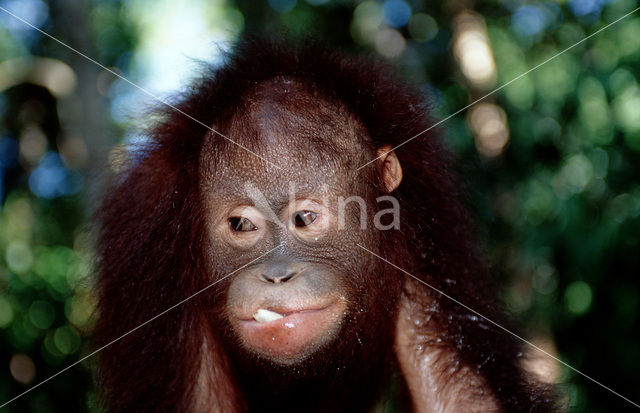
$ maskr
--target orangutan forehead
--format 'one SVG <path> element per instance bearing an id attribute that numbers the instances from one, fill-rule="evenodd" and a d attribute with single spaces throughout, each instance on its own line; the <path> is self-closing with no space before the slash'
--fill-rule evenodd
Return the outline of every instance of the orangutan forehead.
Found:
<path id="1" fill-rule="evenodd" d="M 357 168 L 345 167 L 345 162 L 327 158 L 319 153 L 306 153 L 289 149 L 278 152 L 273 147 L 266 151 L 262 151 L 261 155 L 280 168 L 274 167 L 242 149 L 237 147 L 230 147 L 223 157 L 218 155 L 216 160 L 206 158 L 201 171 L 201 190 L 205 193 L 215 192 L 219 196 L 226 199 L 236 199 L 246 197 L 248 192 L 248 186 L 259 188 L 266 198 L 288 200 L 292 194 L 296 196 L 322 196 L 328 191 L 336 195 L 351 196 L 361 177 L 357 173 Z"/>
<path id="2" fill-rule="evenodd" d="M 209 135 L 201 157 L 205 180 L 217 180 L 222 176 L 233 176 L 235 180 L 261 182 L 280 185 L 284 182 L 316 189 L 326 184 L 335 188 L 358 178 L 357 167 L 372 157 L 373 151 L 369 146 L 370 138 L 359 120 L 341 102 L 327 97 L 313 87 L 289 78 L 279 77 L 260 84 L 243 98 L 243 102 L 225 123 L 226 140 L 216 135 Z"/>
<path id="3" fill-rule="evenodd" d="M 289 154 L 293 159 L 312 158 L 316 155 L 321 157 L 322 163 L 326 163 L 327 156 L 333 159 L 353 161 L 355 157 L 362 157 L 362 143 L 370 140 L 366 130 L 360 121 L 342 102 L 325 94 L 312 84 L 306 84 L 291 77 L 278 77 L 260 83 L 244 97 L 239 109 L 230 119 L 228 131 L 229 138 L 240 142 L 248 138 L 255 141 L 257 149 L 275 152 L 275 156 Z"/>

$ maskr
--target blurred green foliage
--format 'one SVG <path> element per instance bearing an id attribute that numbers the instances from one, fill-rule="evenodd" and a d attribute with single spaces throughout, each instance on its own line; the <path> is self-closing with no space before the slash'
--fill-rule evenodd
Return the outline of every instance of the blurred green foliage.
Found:
<path id="1" fill-rule="evenodd" d="M 178 36 L 180 28 L 197 22 L 170 20 L 175 11 L 187 6 L 199 13 L 203 27 L 224 27 L 222 44 L 242 31 L 271 33 L 285 31 L 294 37 L 311 33 L 344 50 L 368 52 L 387 60 L 431 97 L 436 118 L 442 119 L 534 68 L 540 66 L 442 124 L 446 140 L 461 158 L 470 200 L 484 228 L 482 236 L 504 286 L 504 300 L 509 310 L 525 323 L 527 336 L 583 372 L 638 403 L 637 373 L 640 369 L 640 179 L 640 13 L 635 13 L 585 41 L 581 40 L 638 7 L 633 0 L 530 2 L 515 0 L 467 2 L 308 0 L 151 2 L 146 0 L 53 2 L 0 0 L 0 4 L 103 64 L 140 82 L 153 64 L 148 58 L 166 46 L 157 33 Z M 132 87 L 96 67 L 82 66 L 76 55 L 0 10 L 0 295 L 0 404 L 91 352 L 88 339 L 95 303 L 91 291 L 91 253 L 86 211 L 91 208 L 95 161 L 108 156 L 98 148 L 110 147 L 131 128 L 131 119 L 121 116 Z M 92 411 L 90 359 L 9 405 L 6 411 Z M 629 411 L 632 405 L 564 367 L 558 377 L 573 412 Z M 33 57 L 47 57 L 72 70 L 76 91 L 66 95 L 34 73 L 47 62 Z M 101 108 L 109 132 L 102 142 L 95 137 L 94 107 Z M 164 10 L 166 18 L 149 21 L 146 15 Z"/>

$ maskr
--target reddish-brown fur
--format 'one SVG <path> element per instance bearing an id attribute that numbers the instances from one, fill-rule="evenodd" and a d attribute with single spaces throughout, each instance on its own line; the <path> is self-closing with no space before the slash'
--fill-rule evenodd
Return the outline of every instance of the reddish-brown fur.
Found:
<path id="1" fill-rule="evenodd" d="M 151 142 L 138 152 L 129 169 L 116 178 L 99 211 L 99 317 L 96 329 L 96 346 L 105 345 L 211 283 L 204 250 L 206 243 L 204 207 L 199 189 L 201 148 L 207 128 L 168 108 L 150 134 Z M 98 386 L 110 412 L 136 411 L 172 412 L 201 411 L 211 408 L 201 393 L 213 390 L 216 404 L 212 410 L 241 411 L 260 401 L 246 392 L 245 379 L 237 373 L 252 368 L 232 366 L 226 351 L 225 333 L 216 330 L 210 305 L 223 296 L 222 283 L 172 310 L 106 348 L 99 355 Z M 214 125 L 223 112 L 228 114 L 256 84 L 281 75 L 305 80 L 346 105 L 367 129 L 373 144 L 368 151 L 387 144 L 394 146 L 425 130 L 430 124 L 423 98 L 394 78 L 387 68 L 364 60 L 348 59 L 312 44 L 293 50 L 278 44 L 252 40 L 242 42 L 220 70 L 211 69 L 176 102 L 176 107 L 207 125 Z M 467 213 L 460 201 L 461 190 L 452 170 L 451 155 L 431 132 L 396 150 L 405 178 L 394 193 L 401 205 L 401 231 L 381 248 L 387 259 L 503 326 L 512 328 L 496 302 L 496 287 L 491 283 Z M 505 411 L 553 411 L 554 401 L 548 390 L 530 383 L 521 369 L 521 344 L 513 337 L 478 318 L 460 306 L 419 284 L 405 285 L 406 276 L 379 261 L 380 268 L 396 285 L 405 284 L 404 296 L 424 315 L 424 347 L 448 349 L 435 365 L 443 370 L 436 373 L 442 383 L 452 381 L 464 388 L 466 371 L 483 379 L 490 394 Z M 341 382 L 345 394 L 327 394 L 325 388 L 318 389 L 324 399 L 334 397 L 338 407 L 351 408 L 346 400 L 351 392 L 352 403 L 373 404 L 394 375 L 402 396 L 408 397 L 409 391 L 389 348 L 387 361 L 374 358 L 361 363 L 386 363 L 369 382 Z M 370 327 L 371 336 L 381 336 L 380 326 L 395 322 L 398 308 L 382 308 L 375 316 L 380 322 Z M 380 339 L 390 348 L 396 332 L 386 326 Z M 221 148 L 229 144 L 219 137 Z M 209 351 L 202 359 L 201 348 Z"/>

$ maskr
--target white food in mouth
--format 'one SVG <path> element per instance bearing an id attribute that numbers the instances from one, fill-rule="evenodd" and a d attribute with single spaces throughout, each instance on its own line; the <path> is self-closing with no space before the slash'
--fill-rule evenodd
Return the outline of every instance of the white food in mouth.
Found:
<path id="1" fill-rule="evenodd" d="M 269 310 L 263 309 L 258 309 L 253 315 L 254 320 L 260 323 L 264 323 L 280 319 L 284 317 L 284 316 L 278 313 Z"/>

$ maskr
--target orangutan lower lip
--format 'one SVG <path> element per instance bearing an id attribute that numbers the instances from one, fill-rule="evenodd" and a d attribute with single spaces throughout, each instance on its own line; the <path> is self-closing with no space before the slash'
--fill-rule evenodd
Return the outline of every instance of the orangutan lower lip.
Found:
<path id="1" fill-rule="evenodd" d="M 251 318 L 246 316 L 235 318 L 232 322 L 242 338 L 245 345 L 258 353 L 286 364 L 300 359 L 314 351 L 314 349 L 331 339 L 338 330 L 346 308 L 345 300 L 337 300 L 319 305 L 314 305 L 306 308 L 284 307 L 270 307 L 266 305 L 254 311 Z"/>

